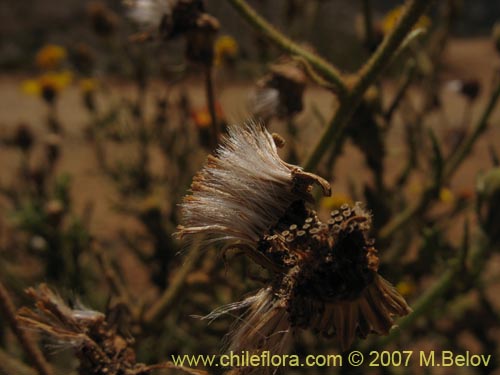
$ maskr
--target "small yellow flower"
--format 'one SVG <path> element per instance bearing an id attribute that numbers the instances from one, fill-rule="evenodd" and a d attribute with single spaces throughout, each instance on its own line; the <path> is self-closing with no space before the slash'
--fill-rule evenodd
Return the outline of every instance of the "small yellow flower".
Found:
<path id="1" fill-rule="evenodd" d="M 98 85 L 98 82 L 93 78 L 84 78 L 79 80 L 79 87 L 81 91 L 83 94 L 87 94 L 91 93 L 95 91 Z"/>
<path id="2" fill-rule="evenodd" d="M 207 107 L 203 107 L 203 108 L 196 110 L 192 112 L 191 116 L 197 128 L 202 129 L 207 128 L 211 126 L 211 118 L 210 113 Z M 220 103 L 215 103 L 215 109 L 217 120 L 221 122 L 224 121 L 224 114 Z"/>
<path id="3" fill-rule="evenodd" d="M 211 117 L 208 111 L 209 110 L 200 110 L 193 113 L 192 116 L 193 119 L 195 124 L 198 128 L 207 128 L 210 126 L 211 122 Z"/>
<path id="4" fill-rule="evenodd" d="M 353 204 L 353 201 L 351 197 L 346 194 L 342 193 L 337 193 L 330 197 L 326 197 L 321 200 L 321 206 L 331 211 L 331 210 L 335 210 L 339 209 L 342 205 L 346 204 L 351 205 Z"/>
<path id="5" fill-rule="evenodd" d="M 409 281 L 400 281 L 396 286 L 397 291 L 405 298 L 411 296 L 415 291 L 415 286 L 413 282 Z"/>
<path id="6" fill-rule="evenodd" d="M 394 29 L 398 22 L 404 10 L 404 6 L 399 6 L 390 10 L 384 17 L 381 22 L 381 26 L 383 34 L 387 34 Z M 429 27 L 431 23 L 430 18 L 424 15 L 419 18 L 419 19 L 415 25 L 414 24 L 414 29 L 424 28 L 424 29 Z"/>
<path id="7" fill-rule="evenodd" d="M 451 204 L 454 202 L 455 198 L 455 197 L 452 191 L 448 188 L 442 188 L 440 191 L 439 196 L 439 200 L 443 203 L 447 204 Z"/>
<path id="8" fill-rule="evenodd" d="M 27 80 L 22 83 L 22 91 L 29 95 L 42 96 L 47 102 L 52 102 L 59 92 L 68 86 L 72 80 L 72 75 L 70 71 L 58 72 L 60 73 L 52 72 L 46 73 L 34 79 Z"/>
<path id="9" fill-rule="evenodd" d="M 49 44 L 40 49 L 37 53 L 35 59 L 36 65 L 41 69 L 48 70 L 55 69 L 59 68 L 66 58 L 67 54 L 66 50 L 62 47 L 57 45 Z"/>
<path id="10" fill-rule="evenodd" d="M 223 35 L 218 38 L 215 42 L 214 48 L 215 52 L 215 63 L 217 66 L 221 65 L 224 61 L 231 60 L 235 59 L 237 56 L 239 51 L 239 47 L 235 39 L 228 35 Z"/>

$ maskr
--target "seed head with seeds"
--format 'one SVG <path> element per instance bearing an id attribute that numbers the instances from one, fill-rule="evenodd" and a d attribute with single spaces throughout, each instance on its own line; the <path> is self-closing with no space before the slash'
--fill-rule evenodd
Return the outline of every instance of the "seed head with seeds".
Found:
<path id="1" fill-rule="evenodd" d="M 267 350 L 277 353 L 285 351 L 296 329 L 308 329 L 327 337 L 336 337 L 342 350 L 348 349 L 356 337 L 365 338 L 369 333 L 386 334 L 393 325 L 395 317 L 407 315 L 411 310 L 403 298 L 394 287 L 377 273 L 379 261 L 374 243 L 368 235 L 371 225 L 371 217 L 359 203 L 352 205 L 345 204 L 331 213 L 330 219 L 323 223 L 306 203 L 313 200 L 310 192 L 313 184 L 318 182 L 326 196 L 330 194 L 330 186 L 324 179 L 280 160 L 273 137 L 262 125 L 251 123 L 243 126 L 233 126 L 214 156 L 210 156 L 206 165 L 193 180 L 192 194 L 186 197 L 181 207 L 183 225 L 179 227 L 178 237 L 190 237 L 203 233 L 210 241 L 226 243 L 226 248 L 238 248 L 273 273 L 272 281 L 255 294 L 239 303 L 232 304 L 215 311 L 206 318 L 211 319 L 234 310 L 245 309 L 239 326 L 231 335 L 229 349 L 235 352 L 246 350 L 258 351 Z"/>

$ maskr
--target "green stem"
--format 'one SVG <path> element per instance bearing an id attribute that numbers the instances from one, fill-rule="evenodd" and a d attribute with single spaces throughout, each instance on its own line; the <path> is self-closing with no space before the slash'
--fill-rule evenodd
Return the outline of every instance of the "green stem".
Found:
<path id="1" fill-rule="evenodd" d="M 343 97 L 347 92 L 347 88 L 341 77 L 339 70 L 321 57 L 300 46 L 279 31 L 263 18 L 251 7 L 243 0 L 227 0 L 250 24 L 280 48 L 294 55 L 298 55 L 302 57 L 321 74 L 336 87 L 339 97 Z"/>
<path id="2" fill-rule="evenodd" d="M 469 154 L 472 150 L 473 146 L 479 137 L 488 128 L 488 121 L 500 97 L 500 78 L 494 89 L 487 105 L 473 131 L 463 142 L 451 156 L 447 161 L 444 168 L 442 183 L 448 182 L 453 176 L 456 171 L 463 161 Z M 436 190 L 436 184 L 434 183 L 429 185 L 422 194 L 417 203 L 409 207 L 391 220 L 379 231 L 379 239 L 384 240 L 390 237 L 394 233 L 409 222 L 413 217 L 427 207 L 435 195 L 431 193 Z"/>
<path id="3" fill-rule="evenodd" d="M 435 302 L 440 298 L 448 291 L 452 288 L 456 280 L 464 278 L 464 269 L 461 260 L 462 254 L 458 254 L 456 261 L 452 264 L 451 268 L 444 273 L 430 288 L 427 292 L 418 299 L 413 305 L 413 312 L 409 315 L 401 319 L 397 323 L 397 328 L 390 331 L 389 335 L 377 340 L 376 347 L 383 347 L 394 339 L 398 337 L 402 331 L 414 324 L 418 319 L 424 315 L 435 306 Z M 480 235 L 475 245 L 476 249 L 472 252 L 469 265 L 469 275 L 476 277 L 480 274 L 479 270 L 484 264 L 484 259 L 490 250 L 491 245 L 483 235 Z"/>
<path id="4" fill-rule="evenodd" d="M 371 0 L 362 0 L 363 13 L 364 27 L 364 37 L 366 46 L 370 47 L 373 46 L 374 37 L 373 32 L 373 13 L 371 4 Z"/>
<path id="5" fill-rule="evenodd" d="M 500 75 L 497 79 L 497 82 L 487 105 L 476 126 L 470 136 L 459 146 L 454 154 L 450 158 L 444 173 L 445 178 L 450 178 L 458 168 L 471 151 L 473 146 L 477 140 L 484 132 L 488 126 L 488 121 L 497 104 L 500 94 Z"/>
<path id="6" fill-rule="evenodd" d="M 169 287 L 165 290 L 163 294 L 151 308 L 145 313 L 143 321 L 148 325 L 153 324 L 166 315 L 178 300 L 176 299 L 184 289 L 186 278 L 196 264 L 202 249 L 201 243 L 199 242 L 193 245 L 190 251 L 183 266 L 176 275 Z"/>
<path id="7" fill-rule="evenodd" d="M 388 37 L 386 37 L 379 47 L 357 74 L 358 78 L 351 90 L 340 104 L 330 124 L 325 130 L 316 146 L 304 165 L 305 170 L 315 170 L 330 145 L 334 148 L 333 153 L 336 153 L 342 147 L 343 139 L 342 134 L 347 124 L 349 119 L 354 112 L 361 101 L 365 92 L 391 60 L 392 56 L 396 52 L 410 30 L 424 12 L 432 0 L 412 0 L 407 7 L 398 24 Z"/>

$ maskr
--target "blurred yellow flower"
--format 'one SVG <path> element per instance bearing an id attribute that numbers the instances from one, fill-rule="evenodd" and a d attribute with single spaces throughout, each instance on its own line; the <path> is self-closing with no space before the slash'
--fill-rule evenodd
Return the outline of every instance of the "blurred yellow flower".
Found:
<path id="1" fill-rule="evenodd" d="M 403 13 L 405 7 L 401 5 L 390 10 L 384 17 L 381 22 L 381 27 L 383 34 L 387 34 L 394 29 Z M 419 18 L 419 19 L 413 28 L 416 29 L 423 28 L 427 28 L 430 26 L 431 22 L 430 18 L 424 15 Z"/>
<path id="2" fill-rule="evenodd" d="M 37 53 L 35 58 L 35 62 L 38 67 L 45 70 L 57 69 L 63 63 L 67 56 L 67 52 L 63 47 L 56 45 L 52 44 L 48 44 L 41 48 Z"/>
<path id="3" fill-rule="evenodd" d="M 335 210 L 340 208 L 343 204 L 347 204 L 351 206 L 353 202 L 352 198 L 346 194 L 342 193 L 337 193 L 330 197 L 326 197 L 321 200 L 321 206 L 326 209 L 331 210 Z"/>
<path id="4" fill-rule="evenodd" d="M 411 296 L 415 291 L 415 286 L 413 282 L 407 281 L 400 281 L 396 286 L 397 291 L 405 298 Z"/>
<path id="5" fill-rule="evenodd" d="M 221 65 L 224 61 L 231 60 L 237 57 L 239 51 L 239 47 L 235 39 L 228 35 L 223 35 L 218 38 L 215 42 L 214 48 L 215 52 L 215 63 L 217 66 Z"/>
<path id="6" fill-rule="evenodd" d="M 447 204 L 451 204 L 454 202 L 455 198 L 455 197 L 452 191 L 448 188 L 442 188 L 440 191 L 439 196 L 439 200 L 443 203 Z"/>
<path id="7" fill-rule="evenodd" d="M 70 84 L 72 80 L 72 73 L 68 71 L 62 72 L 51 72 L 45 73 L 34 79 L 26 80 L 22 82 L 22 91 L 27 94 L 32 95 L 40 96 L 49 102 L 52 102 L 56 95 Z"/>
<path id="8" fill-rule="evenodd" d="M 193 120 L 195 124 L 198 128 L 206 128 L 210 126 L 211 122 L 211 117 L 208 111 L 209 110 L 201 110 L 194 112 L 192 115 Z"/>
<path id="9" fill-rule="evenodd" d="M 86 94 L 91 93 L 95 91 L 98 85 L 98 82 L 93 78 L 83 78 L 79 80 L 79 84 L 80 91 L 84 94 Z"/>
<path id="10" fill-rule="evenodd" d="M 196 110 L 191 113 L 191 117 L 196 127 L 200 129 L 207 128 L 211 126 L 211 118 L 210 113 L 207 107 L 203 107 L 203 108 Z M 215 110 L 217 119 L 221 122 L 224 121 L 224 114 L 220 103 L 215 103 Z"/>

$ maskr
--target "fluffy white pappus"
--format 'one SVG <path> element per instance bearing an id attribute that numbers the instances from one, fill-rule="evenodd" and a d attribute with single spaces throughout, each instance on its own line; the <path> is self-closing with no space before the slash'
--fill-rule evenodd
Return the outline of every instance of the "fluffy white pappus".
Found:
<path id="1" fill-rule="evenodd" d="M 124 0 L 124 4 L 128 7 L 128 15 L 133 21 L 142 26 L 149 27 L 158 27 L 163 17 L 171 13 L 172 6 L 171 1 L 167 0 Z"/>
<path id="2" fill-rule="evenodd" d="M 274 115 L 278 114 L 280 104 L 279 95 L 279 91 L 274 88 L 258 88 L 250 95 L 248 101 L 248 105 L 250 112 L 254 116 L 258 118 L 268 119 Z"/>
<path id="3" fill-rule="evenodd" d="M 186 197 L 181 205 L 181 223 L 177 236 L 182 237 L 197 234 L 205 234 L 208 241 L 225 241 L 255 246 L 258 240 L 271 226 L 275 224 L 293 202 L 302 197 L 299 192 L 294 191 L 294 174 L 301 168 L 286 164 L 280 159 L 272 135 L 260 124 L 252 122 L 241 126 L 231 126 L 214 156 L 209 156 L 207 164 L 194 178 L 191 188 L 192 194 Z"/>
<path id="4" fill-rule="evenodd" d="M 243 351 L 248 351 L 256 353 L 264 351 L 269 351 L 273 354 L 281 354 L 286 353 L 292 341 L 294 329 L 290 325 L 290 321 L 285 302 L 274 295 L 271 287 L 261 289 L 254 295 L 247 297 L 245 300 L 218 308 L 201 319 L 212 321 L 223 315 L 231 315 L 237 317 L 234 329 L 228 334 L 226 344 L 226 352 L 240 353 Z M 237 314 L 235 312 L 243 309 L 243 313 Z"/>

